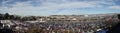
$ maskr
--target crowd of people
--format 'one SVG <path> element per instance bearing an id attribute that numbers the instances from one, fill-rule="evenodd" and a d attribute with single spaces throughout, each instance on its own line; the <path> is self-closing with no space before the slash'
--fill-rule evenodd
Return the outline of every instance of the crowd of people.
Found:
<path id="1" fill-rule="evenodd" d="M 61 21 L 55 22 L 57 21 L 53 22 L 55 21 L 51 22 L 38 22 L 40 21 L 34 22 L 37 20 L 27 20 L 27 19 L 24 21 L 23 22 L 24 18 L 21 20 L 20 21 L 19 18 L 17 18 L 9 19 L 12 17 L 7 18 L 5 18 L 9 15 L 5 14 L 7 16 L 3 18 L 3 16 L 0 20 L 0 31 L 5 32 L 9 31 L 9 33 L 11 32 L 14 33 L 106 33 L 109 29 L 110 28 L 113 26 L 115 26 L 118 22 L 119 21 L 116 16 L 114 19 L 114 17 L 110 18 L 112 17 L 108 17 L 105 19 L 94 21 L 87 21 L 85 22 L 86 21 L 80 22 L 59 22 Z M 15 20 L 13 19 L 17 19 L 19 20 Z"/>
<path id="2" fill-rule="evenodd" d="M 34 32 L 39 33 L 106 33 L 106 32 L 108 29 L 109 28 L 113 25 L 110 25 L 106 24 L 106 21 L 95 21 L 91 22 L 93 21 L 89 22 L 41 22 L 31 23 L 30 21 L 28 22 L 22 21 L 8 20 L 0 20 L 1 25 L 2 27 L 0 29 L 7 28 L 7 25 L 9 29 L 11 29 L 16 33 L 36 33 Z M 114 24 L 117 22 L 112 22 L 114 23 L 110 23 L 110 24 Z"/>
<path id="3" fill-rule="evenodd" d="M 40 28 L 42 33 L 44 32 L 45 33 L 46 32 L 46 33 L 85 33 L 86 32 L 86 33 L 93 33 L 98 31 L 100 31 L 105 29 L 106 30 L 107 26 L 105 26 L 104 22 L 75 22 L 75 23 L 74 22 L 65 22 L 65 23 L 60 23 L 60 22 L 46 22 L 46 23 L 37 23 L 37 25 L 35 24 L 35 25 L 33 25 L 33 26 L 36 26 Z M 32 26 L 32 25 L 31 26 Z M 105 32 L 104 32 L 105 33 Z"/>
<path id="4" fill-rule="evenodd" d="M 100 22 L 63 22 L 61 23 L 61 22 L 39 22 L 39 23 L 28 23 L 28 22 L 21 22 L 21 21 L 9 21 L 9 23 L 8 23 L 8 21 L 6 21 L 5 20 L 0 22 L 6 22 L 6 23 L 3 23 L 5 25 L 6 23 L 8 23 L 7 25 L 9 24 L 9 25 L 13 25 L 8 28 L 12 29 L 14 31 L 18 33 L 19 32 L 20 33 L 21 32 L 21 33 L 26 33 L 26 32 L 29 32 L 30 33 L 30 32 L 38 32 L 38 33 L 95 33 L 95 32 L 99 32 L 100 31 L 102 32 L 102 30 L 107 30 L 106 28 L 109 28 L 105 25 L 103 21 Z M 9 24 L 10 23 L 10 24 Z M 11 24 L 12 23 L 12 24 Z M 35 31 L 34 31 L 35 30 Z"/>

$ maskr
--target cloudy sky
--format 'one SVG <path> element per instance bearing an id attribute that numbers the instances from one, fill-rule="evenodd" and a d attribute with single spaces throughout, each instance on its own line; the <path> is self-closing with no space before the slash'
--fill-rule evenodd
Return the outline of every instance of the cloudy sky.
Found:
<path id="1" fill-rule="evenodd" d="M 0 13 L 6 13 L 20 15 L 26 16 L 27 15 L 43 16 L 54 15 L 74 15 L 89 14 L 97 14 L 112 13 L 120 13 L 120 0 L 0 0 Z"/>

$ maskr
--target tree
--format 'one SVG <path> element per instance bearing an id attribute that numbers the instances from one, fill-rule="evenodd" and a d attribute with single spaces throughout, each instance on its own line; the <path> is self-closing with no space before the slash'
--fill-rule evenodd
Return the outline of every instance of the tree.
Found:
<path id="1" fill-rule="evenodd" d="M 105 22 L 106 27 L 111 27 L 116 25 L 116 23 L 111 19 L 110 19 L 106 21 Z"/>
<path id="2" fill-rule="evenodd" d="M 9 15 L 10 14 L 6 13 L 5 12 L 4 19 L 9 19 Z"/>
<path id="3" fill-rule="evenodd" d="M 28 29 L 27 33 L 41 33 L 43 30 L 37 27 L 32 27 Z"/>
<path id="4" fill-rule="evenodd" d="M 2 14 L 0 14 L 0 20 L 2 20 L 3 16 L 2 18 Z"/>
<path id="5" fill-rule="evenodd" d="M 9 15 L 10 19 L 14 19 L 14 15 L 10 15 L 10 17 Z"/>

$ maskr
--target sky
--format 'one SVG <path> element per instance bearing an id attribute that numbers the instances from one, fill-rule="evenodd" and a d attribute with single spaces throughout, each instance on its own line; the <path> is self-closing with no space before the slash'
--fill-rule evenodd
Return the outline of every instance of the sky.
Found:
<path id="1" fill-rule="evenodd" d="M 0 13 L 6 13 L 18 15 L 27 16 L 28 15 L 41 16 L 56 15 L 76 15 L 91 14 L 98 14 L 113 13 L 120 13 L 120 0 L 0 0 Z"/>

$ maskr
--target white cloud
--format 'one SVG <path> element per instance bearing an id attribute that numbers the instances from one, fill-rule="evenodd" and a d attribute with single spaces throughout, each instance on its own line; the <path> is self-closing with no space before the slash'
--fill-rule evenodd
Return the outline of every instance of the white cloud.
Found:
<path id="1" fill-rule="evenodd" d="M 12 8 L 8 9 L 10 8 L 6 9 L 9 10 L 13 11 L 11 10 L 16 11 L 35 11 L 48 10 L 58 9 L 65 8 L 82 8 L 91 7 L 95 7 L 96 5 L 91 3 L 83 2 L 76 2 L 66 3 L 60 4 L 49 2 L 43 3 L 42 5 L 38 6 L 34 6 L 31 4 L 29 3 L 31 2 L 16 2 L 16 4 L 14 4 Z"/>
<path id="2" fill-rule="evenodd" d="M 68 8 L 85 8 L 92 7 L 90 8 L 94 7 L 98 7 L 99 5 L 99 3 L 86 2 L 72 2 L 59 4 L 58 3 L 48 2 L 43 3 L 39 6 L 34 6 L 31 4 L 29 3 L 31 2 L 16 2 L 16 4 L 14 4 L 12 8 L 16 8 L 14 10 L 18 9 L 22 9 L 22 10 L 26 9 L 27 11 L 27 9 L 31 10 L 35 9 L 36 10 L 48 10 L 55 9 Z"/>
<path id="3" fill-rule="evenodd" d="M 113 9 L 120 10 L 120 6 L 111 6 L 107 8 Z"/>
<path id="4" fill-rule="evenodd" d="M 58 9 L 64 9 L 64 8 L 67 9 L 68 8 L 68 10 L 70 10 L 69 8 L 73 8 L 74 9 L 74 8 L 100 8 L 104 6 L 100 4 L 113 5 L 114 3 L 113 2 L 105 2 L 105 1 L 102 1 L 100 2 L 100 1 L 80 1 L 79 3 L 78 0 L 74 1 L 74 0 L 71 1 L 68 1 L 68 0 L 57 1 L 57 0 L 49 0 L 49 1 L 48 0 L 45 1 L 45 0 L 33 0 L 33 1 L 27 1 L 27 2 L 15 2 L 15 4 L 11 5 L 12 7 L 3 6 L 3 8 L 0 8 L 0 9 L 4 9 L 1 11 L 8 12 L 12 14 L 26 14 L 26 13 L 29 13 L 32 12 L 32 13 L 40 13 L 43 14 L 46 13 L 47 14 L 47 13 L 52 13 L 53 11 L 57 11 Z M 31 4 L 34 1 L 38 3 L 38 6 L 32 6 L 36 4 Z M 72 12 L 67 12 L 69 14 L 73 12 L 73 15 L 75 13 L 77 14 L 76 11 L 73 10 Z M 66 13 L 60 12 L 58 14 L 61 14 L 61 13 L 66 14 Z M 11 1 L 7 1 L 3 3 L 6 3 Z M 58 2 L 56 3 L 56 2 Z M 39 4 L 39 3 L 41 3 Z M 68 11 L 66 10 L 66 11 Z M 12 0 L 11 0 L 12 1 Z M 73 2 L 72 1 L 73 1 Z M 65 11 L 65 10 L 64 10 Z"/>

